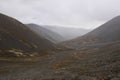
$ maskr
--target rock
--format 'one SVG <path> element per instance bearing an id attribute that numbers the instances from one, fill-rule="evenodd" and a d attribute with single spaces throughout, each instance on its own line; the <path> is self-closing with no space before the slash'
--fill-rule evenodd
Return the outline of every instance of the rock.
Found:
<path id="1" fill-rule="evenodd" d="M 112 80 L 120 80 L 120 78 L 115 78 L 117 77 L 110 79 Z"/>

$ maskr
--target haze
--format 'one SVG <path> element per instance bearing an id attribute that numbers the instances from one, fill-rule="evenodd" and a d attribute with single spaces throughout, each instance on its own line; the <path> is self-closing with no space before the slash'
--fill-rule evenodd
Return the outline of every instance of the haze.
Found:
<path id="1" fill-rule="evenodd" d="M 67 27 L 84 28 L 90 29 L 95 28 L 109 20 L 114 17 L 120 15 L 120 0 L 0 0 L 0 13 L 3 13 L 10 16 L 15 18 L 23 22 L 24 23 L 33 23 L 45 25 L 57 25 Z"/>

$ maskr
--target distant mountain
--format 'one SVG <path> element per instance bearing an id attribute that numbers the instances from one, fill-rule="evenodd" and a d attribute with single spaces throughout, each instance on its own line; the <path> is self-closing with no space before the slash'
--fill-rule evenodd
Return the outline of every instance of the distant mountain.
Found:
<path id="1" fill-rule="evenodd" d="M 91 31 L 91 30 L 79 28 L 71 28 L 58 26 L 46 26 L 48 25 L 44 26 L 44 27 L 57 33 L 64 37 L 65 40 L 70 40 L 76 38 L 85 34 Z"/>
<path id="2" fill-rule="evenodd" d="M 79 37 L 70 41 L 66 42 L 69 44 L 70 43 L 71 45 L 75 44 L 73 45 L 77 44 L 79 45 L 83 44 L 94 43 L 98 42 L 96 43 L 103 43 L 107 42 L 107 43 L 111 42 L 120 41 L 120 34 L 119 36 L 120 32 L 120 16 L 118 16 L 116 17 L 102 25 L 94 30 L 81 37 Z"/>
<path id="3" fill-rule="evenodd" d="M 39 35 L 49 40 L 54 43 L 58 43 L 64 41 L 64 38 L 60 35 L 56 33 L 51 30 L 46 28 L 46 27 L 35 24 L 26 24 L 28 27 Z"/>
<path id="4" fill-rule="evenodd" d="M 12 56 L 16 55 L 14 56 L 19 55 L 17 56 L 23 55 L 27 55 L 37 53 L 41 55 L 43 55 L 47 53 L 49 53 L 50 50 L 55 48 L 55 45 L 48 40 L 41 36 L 37 34 L 26 26 L 20 22 L 15 19 L 10 17 L 3 14 L 0 14 L 0 55 L 3 56 L 3 55 L 6 56 L 11 56 L 12 54 Z M 6 55 L 7 54 L 9 55 Z"/>

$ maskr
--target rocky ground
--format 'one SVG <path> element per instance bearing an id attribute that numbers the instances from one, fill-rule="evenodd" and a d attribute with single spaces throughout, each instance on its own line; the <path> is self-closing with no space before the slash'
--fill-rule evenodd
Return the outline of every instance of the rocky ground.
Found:
<path id="1" fill-rule="evenodd" d="M 20 59 L 13 61 L 14 59 L 12 61 L 6 60 L 8 61 L 1 61 L 0 64 L 0 80 L 120 80 L 120 49 L 119 51 L 120 46 L 118 42 L 116 43 L 109 44 L 99 47 L 100 48 L 94 47 L 83 47 L 80 49 L 71 49 L 61 50 L 57 51 L 52 54 L 45 56 L 37 58 L 36 61 L 19 60 Z M 33 57 L 32 59 L 34 59 Z"/>

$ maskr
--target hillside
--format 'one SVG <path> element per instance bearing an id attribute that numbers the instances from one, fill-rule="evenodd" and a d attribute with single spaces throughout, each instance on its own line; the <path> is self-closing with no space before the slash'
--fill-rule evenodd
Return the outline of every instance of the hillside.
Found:
<path id="1" fill-rule="evenodd" d="M 67 42 L 65 42 L 66 46 L 68 44 L 72 45 L 76 45 L 79 44 L 77 45 L 92 43 L 107 43 L 111 42 L 120 41 L 120 35 L 119 37 L 120 31 L 120 16 L 118 16 L 109 21 L 105 23 L 99 27 L 90 32 L 85 35 L 81 37 L 79 37 L 75 39 L 71 40 Z"/>
<path id="2" fill-rule="evenodd" d="M 20 61 L 16 59 L 13 59 L 13 61 L 0 60 L 1 65 L 0 66 L 0 80 L 120 80 L 120 39 L 118 35 L 120 31 L 119 28 L 119 17 L 117 17 L 99 27 L 98 28 L 83 36 L 73 40 L 58 44 L 57 45 L 67 46 L 68 47 L 63 47 L 63 49 L 59 49 L 55 50 L 53 54 L 48 55 L 44 57 L 39 57 L 37 61 L 33 62 L 33 61 L 26 62 L 22 60 Z M 42 37 L 34 32 L 34 30 L 30 29 L 22 24 L 20 25 L 22 26 L 18 26 L 19 24 L 13 19 L 12 18 L 13 22 L 11 22 L 11 17 L 10 19 L 10 23 L 8 20 L 6 23 L 2 24 L 4 22 L 0 23 L 6 27 L 0 27 L 0 34 L 1 32 L 0 39 L 0 45 L 1 43 L 0 50 L 1 48 L 0 53 L 4 53 L 1 51 L 6 51 L 6 50 L 11 52 L 12 47 L 15 51 L 20 49 L 20 50 L 31 53 L 35 52 L 39 52 L 44 51 L 41 53 L 46 53 L 46 51 L 48 51 L 54 48 L 54 44 L 51 43 L 42 36 Z M 11 27 L 7 27 L 8 22 Z M 15 23 L 13 26 L 11 23 Z M 111 27 L 114 26 L 116 26 L 116 28 Z M 16 27 L 14 26 L 17 23 Z M 30 41 L 30 42 L 27 41 L 31 40 Z M 39 42 L 41 41 L 42 43 Z M 40 49 L 42 48 L 43 50 Z"/>
<path id="3" fill-rule="evenodd" d="M 32 54 L 37 54 L 35 53 L 42 55 L 43 55 L 49 52 L 49 50 L 53 49 L 54 47 L 55 49 L 55 45 L 48 40 L 43 37 L 42 37 L 31 30 L 23 24 L 15 19 L 5 15 L 1 14 L 0 15 L 0 54 L 1 56 L 5 55 L 3 56 L 8 56 L 16 54 L 15 56 L 18 55 L 18 56 L 23 54 L 27 55 Z"/>
<path id="4" fill-rule="evenodd" d="M 49 40 L 54 43 L 58 43 L 64 41 L 64 38 L 60 35 L 46 28 L 46 27 L 35 24 L 26 24 L 28 27 L 39 35 L 47 39 L 48 40 Z"/>

